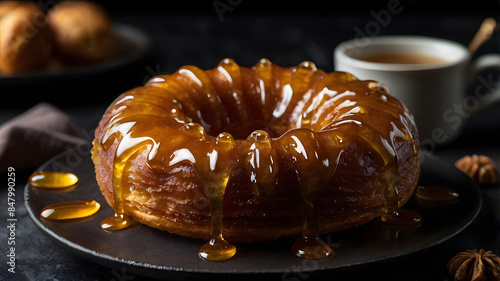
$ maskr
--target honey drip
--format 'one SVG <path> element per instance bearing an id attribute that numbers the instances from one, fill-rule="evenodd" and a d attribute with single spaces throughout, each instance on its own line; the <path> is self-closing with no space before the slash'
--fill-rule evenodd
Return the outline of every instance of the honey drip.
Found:
<path id="1" fill-rule="evenodd" d="M 225 240 L 224 240 L 222 231 L 223 211 L 223 198 L 230 176 L 234 163 L 231 158 L 235 146 L 235 142 L 232 136 L 228 133 L 222 133 L 217 136 L 215 143 L 205 159 L 201 162 L 201 166 L 198 161 L 195 165 L 209 203 L 211 219 L 211 240 L 204 245 L 199 251 L 199 256 L 203 259 L 209 261 L 222 261 L 231 258 L 236 252 L 236 247 Z M 207 166 L 206 160 L 209 162 Z"/>
<path id="2" fill-rule="evenodd" d="M 29 183 L 33 186 L 41 188 L 54 189 L 61 189 L 73 186 L 78 182 L 78 177 L 72 173 L 63 172 L 45 171 L 39 171 L 32 174 L 29 179 Z"/>
<path id="3" fill-rule="evenodd" d="M 398 194 L 396 188 L 398 179 L 397 170 L 397 166 L 394 161 L 385 166 L 386 170 L 384 175 L 386 182 L 387 187 L 384 193 L 385 198 L 386 202 L 385 212 L 384 216 L 399 218 L 398 211 L 399 207 Z"/>
<path id="4" fill-rule="evenodd" d="M 458 192 L 452 188 L 445 186 L 418 186 L 415 192 L 415 195 L 418 201 L 423 202 L 436 204 L 443 205 L 454 203 L 458 201 L 460 196 Z"/>
<path id="5" fill-rule="evenodd" d="M 408 210 L 400 209 L 399 195 L 397 191 L 397 186 L 400 178 L 398 168 L 398 157 L 394 143 L 394 138 L 399 137 L 408 140 L 410 137 L 407 129 L 407 125 L 404 125 L 403 128 L 398 128 L 391 122 L 392 128 L 390 135 L 390 137 L 386 139 L 374 137 L 376 132 L 374 128 L 366 127 L 361 128 L 359 135 L 362 138 L 372 146 L 376 150 L 383 160 L 384 166 L 382 173 L 385 180 L 385 187 L 384 191 L 385 203 L 385 212 L 381 218 L 382 222 L 405 227 L 418 227 L 422 224 L 422 219 L 418 213 Z"/>
<path id="6" fill-rule="evenodd" d="M 133 221 L 130 217 L 122 213 L 115 213 L 114 215 L 107 218 L 102 221 L 100 225 L 102 229 L 113 231 L 120 230 L 127 228 L 132 225 Z"/>
<path id="7" fill-rule="evenodd" d="M 139 138 L 134 138 L 132 135 L 134 131 L 135 122 L 128 122 L 111 128 L 103 138 L 101 142 L 104 147 L 107 148 L 113 144 L 116 139 L 117 132 L 120 132 L 121 142 L 120 142 L 116 151 L 113 166 L 113 174 L 112 183 L 114 200 L 113 209 L 115 210 L 115 214 L 105 219 L 101 223 L 101 227 L 106 230 L 119 230 L 124 229 L 132 225 L 133 219 L 124 213 L 125 211 L 123 201 L 123 186 L 122 177 L 124 173 L 124 168 L 127 164 L 127 161 L 135 154 L 139 152 L 148 144 L 151 151 L 151 141 L 154 145 L 154 141 L 147 137 Z"/>
<path id="8" fill-rule="evenodd" d="M 42 209 L 40 216 L 45 219 L 52 220 L 67 220 L 80 219 L 88 217 L 93 215 L 99 211 L 101 205 L 94 200 L 81 200 L 79 201 L 72 201 L 57 203 L 49 205 Z"/>
<path id="9" fill-rule="evenodd" d="M 236 254 L 236 247 L 224 239 L 221 234 L 216 234 L 216 238 L 210 238 L 212 239 L 201 247 L 198 254 L 200 258 L 209 261 L 221 261 L 228 260 Z M 211 235 L 214 236 L 214 234 Z"/>
<path id="10" fill-rule="evenodd" d="M 255 88 L 255 92 L 259 93 L 260 97 L 260 103 L 258 107 L 261 111 L 261 113 L 263 120 L 269 120 L 270 113 L 266 109 L 267 104 L 270 102 L 271 96 L 268 94 L 272 92 L 270 85 L 265 81 L 270 81 L 272 76 L 272 71 L 273 67 L 271 62 L 267 59 L 263 58 L 252 68 L 255 72 L 255 76 L 257 77 L 255 85 L 259 85 Z"/>
<path id="11" fill-rule="evenodd" d="M 337 162 L 330 163 L 329 158 L 325 155 L 321 149 L 320 141 L 315 132 L 308 129 L 297 129 L 289 136 L 290 138 L 285 141 L 290 144 L 287 148 L 290 156 L 290 166 L 294 168 L 296 172 L 299 184 L 300 193 L 303 201 L 304 219 L 304 223 L 302 233 L 302 238 L 294 243 L 291 250 L 299 257 L 310 259 L 324 259 L 333 254 L 333 250 L 317 236 L 320 232 L 319 219 L 314 209 L 315 204 L 322 189 L 332 177 L 337 166 Z"/>
<path id="12" fill-rule="evenodd" d="M 385 192 L 386 204 L 386 208 L 385 213 L 381 217 L 381 222 L 387 223 L 398 226 L 405 227 L 411 227 L 418 228 L 422 224 L 422 220 L 421 215 L 413 211 L 404 209 L 400 209 L 398 195 L 396 187 L 398 183 L 399 176 L 397 174 L 397 166 L 394 161 L 386 166 L 386 170 L 385 175 L 386 180 L 387 188 Z"/>
<path id="13" fill-rule="evenodd" d="M 112 231 L 119 230 L 126 228 L 132 225 L 133 220 L 125 214 L 124 209 L 122 191 L 123 193 L 122 185 L 121 180 L 122 182 L 123 168 L 128 157 L 126 157 L 121 159 L 115 160 L 113 170 L 113 184 L 114 206 L 115 214 L 103 220 L 100 225 L 103 229 Z"/>
<path id="14" fill-rule="evenodd" d="M 405 227 L 410 227 L 415 228 L 419 227 L 422 223 L 422 219 L 420 215 L 414 211 L 403 209 L 399 209 L 392 212 L 388 212 L 384 214 L 381 218 L 382 222 L 387 223 L 398 226 Z"/>
<path id="15" fill-rule="evenodd" d="M 245 156 L 245 161 L 242 163 L 249 173 L 249 179 L 253 192 L 254 196 L 269 196 L 272 192 L 276 183 L 276 178 L 278 169 L 276 152 L 273 150 L 270 136 L 266 131 L 258 130 L 251 133 L 244 143 L 245 150 L 248 152 Z"/>
<path id="16" fill-rule="evenodd" d="M 318 260 L 322 259 L 331 258 L 335 255 L 334 251 L 317 235 L 313 235 L 312 237 L 308 236 L 304 236 L 300 239 L 295 242 L 292 247 L 292 251 L 296 256 L 307 259 L 311 259 Z"/>
<path id="17" fill-rule="evenodd" d="M 384 193 L 385 201 L 385 212 L 381 218 L 382 222 L 403 227 L 407 227 L 418 228 L 422 223 L 422 218 L 418 213 L 408 210 L 400 209 L 399 195 L 397 191 L 397 186 L 400 179 L 398 168 L 398 157 L 394 143 L 396 137 L 407 140 L 411 140 L 411 136 L 409 133 L 409 124 L 405 122 L 400 122 L 403 126 L 399 128 L 393 123 L 391 121 L 392 130 L 390 131 L 389 138 L 385 139 L 373 137 L 374 135 L 374 128 L 365 127 L 360 130 L 361 131 L 360 136 L 374 148 L 382 158 L 385 165 L 382 173 L 384 177 L 386 186 Z"/>

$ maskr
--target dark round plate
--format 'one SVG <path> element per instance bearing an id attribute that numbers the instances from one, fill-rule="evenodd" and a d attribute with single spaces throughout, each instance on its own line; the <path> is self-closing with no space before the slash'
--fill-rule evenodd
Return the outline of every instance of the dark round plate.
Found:
<path id="1" fill-rule="evenodd" d="M 178 236 L 164 232 L 136 223 L 128 229 L 112 232 L 101 230 L 100 223 L 103 219 L 113 214 L 99 190 L 88 151 L 84 148 L 78 148 L 61 154 L 40 167 L 39 170 L 69 171 L 75 173 L 80 179 L 77 188 L 64 192 L 50 192 L 26 185 L 25 190 L 25 204 L 30 216 L 38 228 L 60 245 L 73 251 L 77 254 L 97 263 L 134 274 L 162 278 L 173 278 L 190 273 L 215 274 L 281 274 L 283 280 L 306 271 L 332 271 L 352 268 L 405 256 L 441 243 L 459 233 L 473 221 L 481 208 L 481 193 L 476 184 L 453 166 L 448 165 L 430 154 L 424 153 L 420 185 L 445 185 L 455 188 L 461 195 L 458 203 L 439 207 L 421 205 L 413 198 L 403 207 L 420 213 L 423 218 L 423 225 L 415 230 L 399 230 L 385 226 L 377 219 L 360 227 L 323 236 L 324 240 L 335 250 L 337 256 L 328 260 L 304 260 L 296 257 L 290 252 L 291 241 L 282 241 L 272 244 L 237 244 L 238 252 L 232 259 L 224 262 L 207 262 L 200 259 L 197 254 L 199 249 L 205 241 Z M 82 221 L 59 222 L 44 220 L 39 217 L 41 209 L 52 203 L 75 200 L 92 200 L 96 200 L 102 204 L 101 211 L 92 217 Z"/>
<path id="2" fill-rule="evenodd" d="M 0 85 L 5 86 L 32 85 L 32 84 L 62 81 L 69 78 L 82 77 L 108 72 L 111 70 L 125 66 L 138 60 L 145 56 L 150 47 L 150 40 L 143 32 L 136 28 L 125 24 L 113 23 L 113 29 L 117 38 L 117 50 L 115 56 L 110 60 L 97 64 L 86 66 L 79 66 L 57 70 L 45 69 L 29 72 L 10 75 L 4 75 L 0 74 Z"/>

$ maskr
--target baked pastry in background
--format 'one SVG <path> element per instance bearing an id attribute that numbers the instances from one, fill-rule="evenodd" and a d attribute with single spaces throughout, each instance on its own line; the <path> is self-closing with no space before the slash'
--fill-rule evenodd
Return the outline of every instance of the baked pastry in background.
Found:
<path id="1" fill-rule="evenodd" d="M 51 31 L 45 23 L 45 15 L 41 8 L 37 5 L 29 2 L 8 1 L 6 2 L 0 2 L 0 72 L 8 74 L 39 69 L 47 65 L 52 54 L 53 48 Z"/>
<path id="2" fill-rule="evenodd" d="M 55 48 L 59 57 L 65 62 L 71 64 L 86 64 L 100 62 L 109 58 L 113 55 L 115 48 L 115 38 L 110 21 L 105 11 L 98 5 L 90 2 L 82 1 L 66 1 L 55 5 L 48 13 L 48 23 L 52 30 L 54 35 Z"/>
<path id="3" fill-rule="evenodd" d="M 1 1 L 0 4 L 0 20 L 7 14 L 17 7 L 21 6 L 21 5 L 26 2 L 14 1 Z"/>
<path id="4" fill-rule="evenodd" d="M 58 3 L 46 14 L 37 3 L 21 1 L 2 1 L 0 5 L 0 74 L 13 74 L 43 69 L 60 70 L 68 66 L 79 65 L 89 65 L 105 61 L 113 57 L 116 48 L 115 37 L 110 21 L 106 13 L 99 5 L 89 2 L 83 2 L 70 1 Z"/>

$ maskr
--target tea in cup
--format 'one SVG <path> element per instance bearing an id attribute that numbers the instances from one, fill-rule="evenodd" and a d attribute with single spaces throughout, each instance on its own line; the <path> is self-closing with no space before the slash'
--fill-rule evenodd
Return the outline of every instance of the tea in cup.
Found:
<path id="1" fill-rule="evenodd" d="M 467 114 L 478 110 L 477 100 L 485 99 L 489 98 L 490 93 L 495 84 L 491 77 L 478 77 L 477 81 L 482 83 L 483 89 L 478 89 L 478 96 L 476 101 L 466 96 L 466 90 L 480 72 L 490 67 L 500 68 L 500 56 L 495 54 L 486 55 L 472 61 L 470 52 L 466 47 L 458 43 L 444 39 L 416 36 L 379 36 L 347 41 L 336 47 L 334 54 L 335 70 L 348 72 L 363 80 L 376 80 L 386 87 L 392 95 L 402 101 L 414 116 L 418 128 L 421 141 L 433 142 L 432 145 L 446 143 L 456 138 L 460 133 Z"/>

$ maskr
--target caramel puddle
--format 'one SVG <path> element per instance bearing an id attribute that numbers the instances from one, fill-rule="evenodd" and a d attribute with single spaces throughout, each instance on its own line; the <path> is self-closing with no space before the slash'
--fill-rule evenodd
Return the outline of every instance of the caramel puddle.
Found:
<path id="1" fill-rule="evenodd" d="M 65 220 L 82 219 L 93 215 L 98 212 L 101 206 L 97 201 L 93 200 L 80 200 L 78 201 L 74 201 L 62 202 L 49 205 L 42 209 L 40 216 L 45 219 L 58 221 Z"/>
<path id="2" fill-rule="evenodd" d="M 74 185 L 79 181 L 78 177 L 74 174 L 65 172 L 45 171 L 39 171 L 34 173 L 30 176 L 29 181 L 30 185 L 41 188 L 54 189 L 62 189 L 70 187 Z"/>

